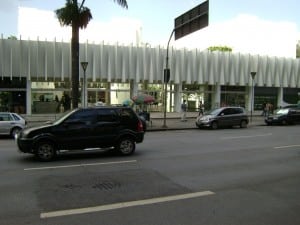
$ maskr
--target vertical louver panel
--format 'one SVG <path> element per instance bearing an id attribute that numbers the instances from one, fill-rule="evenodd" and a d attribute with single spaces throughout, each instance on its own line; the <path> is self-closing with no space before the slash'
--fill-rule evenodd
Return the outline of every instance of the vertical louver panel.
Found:
<path id="1" fill-rule="evenodd" d="M 129 74 L 129 50 L 128 48 L 123 46 L 122 49 L 122 63 L 121 67 L 122 69 L 121 74 L 121 78 L 122 82 L 126 82 L 126 80 Z"/>
<path id="2" fill-rule="evenodd" d="M 11 77 L 13 77 L 14 76 L 20 78 L 22 77 L 21 70 L 22 61 L 21 60 L 21 48 L 22 50 L 21 42 L 18 40 L 13 40 L 12 51 L 12 62 L 16 62 L 13 64 L 11 62 L 11 72 L 12 70 Z"/>
<path id="3" fill-rule="evenodd" d="M 137 81 L 142 81 L 143 75 L 142 77 L 143 67 L 143 61 L 142 56 L 143 58 L 142 49 L 143 48 L 137 47 L 136 50 L 137 57 L 136 58 L 136 71 L 134 79 Z"/>
<path id="4" fill-rule="evenodd" d="M 130 75 L 129 73 L 130 79 L 135 80 L 136 80 L 135 78 L 136 72 L 136 68 L 137 56 L 136 47 L 134 47 L 133 44 L 130 48 L 130 61 L 129 59 L 130 65 Z M 137 80 L 136 82 L 138 82 Z"/>
<path id="5" fill-rule="evenodd" d="M 258 86 L 264 86 L 265 76 L 265 56 L 258 56 L 257 73 L 258 76 L 255 77 L 255 79 L 257 83 Z"/>
<path id="6" fill-rule="evenodd" d="M 226 84 L 225 79 L 225 77 L 228 71 L 228 67 L 229 63 L 228 61 L 228 57 L 227 57 L 228 55 L 222 52 L 219 56 L 220 60 L 219 73 L 220 78 L 219 79 L 219 83 L 222 85 Z"/>
<path id="7" fill-rule="evenodd" d="M 186 73 L 186 82 L 187 84 L 191 84 L 192 80 L 192 72 L 193 74 L 192 67 L 192 51 L 187 51 L 186 56 L 186 64 L 184 65 Z"/>
<path id="8" fill-rule="evenodd" d="M 290 87 L 296 87 L 296 74 L 295 76 L 296 68 L 296 60 L 292 60 L 294 61 L 291 61 L 291 68 L 289 81 L 288 81 L 290 85 Z"/>
<path id="9" fill-rule="evenodd" d="M 198 68 L 199 64 L 197 63 L 198 53 L 197 49 L 194 49 L 192 52 L 192 60 L 191 58 L 192 64 L 192 82 L 194 83 L 198 81 L 198 70 L 199 70 Z"/>
<path id="10" fill-rule="evenodd" d="M 281 84 L 280 79 L 281 81 L 282 67 L 282 60 L 281 60 L 277 57 L 275 57 L 274 60 L 275 64 L 274 62 L 274 86 L 276 87 L 280 87 Z"/>
<path id="11" fill-rule="evenodd" d="M 276 60 L 278 60 L 274 57 L 273 57 L 269 59 L 270 64 L 269 66 L 270 76 L 271 74 L 270 78 L 271 76 L 271 82 L 270 86 L 276 86 Z"/>
<path id="12" fill-rule="evenodd" d="M 284 59 L 284 69 L 283 80 L 282 82 L 284 87 L 287 87 L 291 85 L 289 83 L 291 71 L 291 61 L 287 59 Z"/>
<path id="13" fill-rule="evenodd" d="M 175 67 L 176 61 L 175 52 L 173 48 L 173 47 L 169 49 L 169 61 L 170 77 L 170 82 L 173 81 L 174 81 Z M 166 62 L 164 68 L 165 69 L 166 67 Z M 163 70 L 162 72 L 162 77 L 163 75 Z"/>
<path id="14" fill-rule="evenodd" d="M 115 69 L 115 74 L 114 78 L 117 79 L 121 79 L 121 71 L 122 67 L 121 69 L 122 61 L 122 56 L 121 45 L 120 47 L 117 43 L 114 48 L 115 66 L 114 65 Z"/>
<path id="15" fill-rule="evenodd" d="M 231 85 L 235 85 L 235 83 L 237 79 L 240 75 L 241 60 L 240 59 L 240 53 L 235 53 L 233 54 L 232 55 L 233 64 L 232 67 L 232 71 L 229 78 L 229 84 Z"/>
<path id="16" fill-rule="evenodd" d="M 208 84 L 211 85 L 215 84 L 214 76 L 214 72 L 213 65 L 214 67 L 213 60 L 214 62 L 213 54 L 210 52 L 208 52 L 207 55 L 208 55 L 208 59 L 207 63 L 208 63 L 207 69 L 208 79 Z"/>
<path id="17" fill-rule="evenodd" d="M 144 46 L 142 47 L 143 57 L 143 80 L 148 80 L 149 82 L 149 71 L 150 61 L 149 52 L 149 48 L 147 48 Z"/>
<path id="18" fill-rule="evenodd" d="M 176 50 L 175 56 L 173 57 L 175 57 L 175 61 L 176 63 L 174 69 L 174 82 L 176 83 L 180 83 L 182 82 L 181 75 L 181 55 L 182 55 L 180 51 L 181 50 Z"/>
<path id="19" fill-rule="evenodd" d="M 266 56 L 266 60 L 265 65 L 266 63 L 265 68 L 266 66 L 265 74 L 265 78 L 264 85 L 267 86 L 272 86 L 272 75 L 271 68 L 272 68 L 270 64 L 271 64 L 271 62 L 270 57 Z"/>

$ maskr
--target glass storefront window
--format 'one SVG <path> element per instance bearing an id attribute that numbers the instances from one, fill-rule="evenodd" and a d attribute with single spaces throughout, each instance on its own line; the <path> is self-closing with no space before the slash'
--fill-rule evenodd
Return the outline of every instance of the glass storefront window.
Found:
<path id="1" fill-rule="evenodd" d="M 237 106 L 244 107 L 245 109 L 246 103 L 246 88 L 242 86 L 221 86 L 221 106 Z"/>
<path id="2" fill-rule="evenodd" d="M 32 114 L 42 114 L 61 113 L 67 111 L 71 109 L 71 93 L 69 89 L 70 83 L 68 82 L 32 82 L 31 85 L 32 91 L 31 96 Z"/>
<path id="3" fill-rule="evenodd" d="M 183 84 L 182 87 L 182 96 L 181 103 L 183 100 L 187 100 L 188 110 L 189 111 L 193 112 L 198 111 L 200 110 L 200 106 L 206 111 L 211 109 L 212 99 L 212 94 L 211 90 L 212 90 L 211 86 L 207 85 L 193 84 Z"/>
<path id="4" fill-rule="evenodd" d="M 4 78 L 0 78 L 0 111 L 7 111 L 14 112 L 22 114 L 26 114 L 26 78 L 22 78 L 14 77 L 13 78 L 7 77 L 2 77 Z"/>

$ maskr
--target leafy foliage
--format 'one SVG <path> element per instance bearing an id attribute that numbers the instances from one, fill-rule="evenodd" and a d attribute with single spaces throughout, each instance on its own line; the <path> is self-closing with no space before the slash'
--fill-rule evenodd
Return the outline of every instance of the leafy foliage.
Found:
<path id="1" fill-rule="evenodd" d="M 210 51 L 217 51 L 228 52 L 232 52 L 232 48 L 227 46 L 212 46 L 207 49 Z"/>

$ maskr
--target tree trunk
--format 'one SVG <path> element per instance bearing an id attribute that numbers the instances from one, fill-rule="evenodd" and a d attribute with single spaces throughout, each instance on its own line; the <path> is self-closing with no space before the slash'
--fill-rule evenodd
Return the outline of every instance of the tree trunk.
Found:
<path id="1" fill-rule="evenodd" d="M 74 108 L 78 108 L 79 94 L 79 27 L 75 21 L 73 21 L 72 26 L 72 34 L 71 47 L 72 67 L 72 107 Z"/>

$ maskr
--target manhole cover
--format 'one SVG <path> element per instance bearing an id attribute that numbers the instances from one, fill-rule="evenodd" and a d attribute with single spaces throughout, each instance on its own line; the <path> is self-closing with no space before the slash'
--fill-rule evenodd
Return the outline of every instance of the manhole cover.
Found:
<path id="1" fill-rule="evenodd" d="M 103 190 L 111 190 L 116 188 L 120 188 L 121 184 L 119 182 L 111 181 L 103 181 L 98 183 L 97 183 L 92 186 L 93 188 Z"/>

